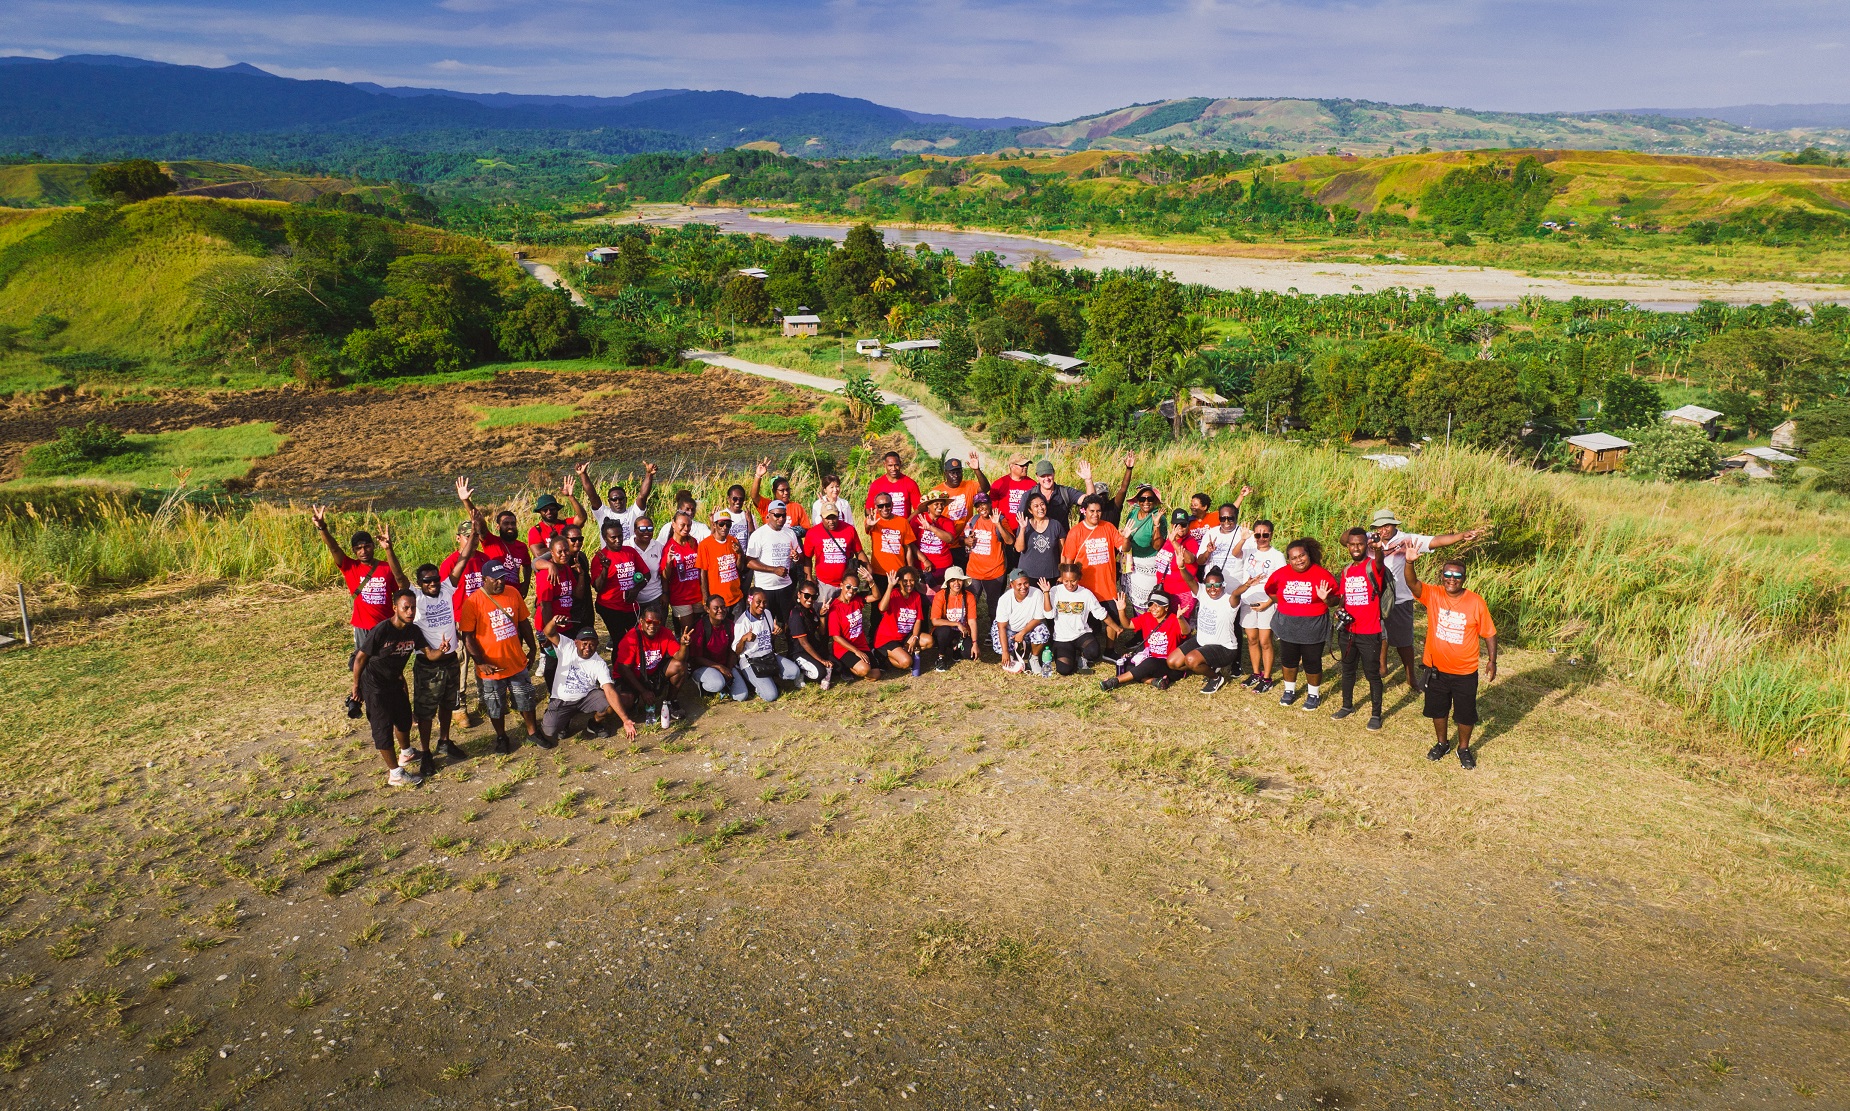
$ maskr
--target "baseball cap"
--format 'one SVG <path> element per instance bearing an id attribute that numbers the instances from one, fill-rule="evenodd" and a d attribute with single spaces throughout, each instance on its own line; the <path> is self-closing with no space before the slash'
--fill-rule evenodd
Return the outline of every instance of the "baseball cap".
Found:
<path id="1" fill-rule="evenodd" d="M 1401 523 L 1391 509 L 1381 508 L 1374 513 L 1372 521 L 1372 527 L 1392 526 L 1399 527 Z"/>
<path id="2" fill-rule="evenodd" d="M 1171 516 L 1171 523 L 1177 525 L 1185 525 L 1192 524 L 1193 519 L 1187 510 L 1183 509 L 1176 509 Z"/>
<path id="3" fill-rule="evenodd" d="M 574 641 L 580 641 L 589 640 L 595 643 L 599 640 L 599 635 L 596 629 L 591 626 L 588 625 L 579 627 L 574 636 Z"/>
<path id="4" fill-rule="evenodd" d="M 1153 592 L 1148 596 L 1147 605 L 1152 607 L 1160 605 L 1167 608 L 1172 606 L 1171 600 L 1166 594 L 1159 592 Z"/>
<path id="5" fill-rule="evenodd" d="M 772 500 L 767 507 L 767 512 L 773 514 L 787 511 L 788 504 L 785 500 Z"/>
<path id="6" fill-rule="evenodd" d="M 977 493 L 972 500 L 972 504 L 990 504 L 992 499 L 985 493 Z"/>
<path id="7" fill-rule="evenodd" d="M 1031 460 L 1026 454 L 1019 453 L 1010 456 L 1007 462 L 1011 466 L 1021 466 L 1025 467 L 1031 464 Z"/>
<path id="8" fill-rule="evenodd" d="M 518 565 L 503 561 L 495 560 L 486 564 L 483 569 L 484 576 L 499 579 L 505 582 L 518 583 L 520 576 Z"/>
<path id="9" fill-rule="evenodd" d="M 1019 580 L 1027 578 L 1026 572 L 1018 568 L 1009 572 L 1006 578 L 1006 582 L 1011 584 Z"/>
<path id="10" fill-rule="evenodd" d="M 823 519 L 839 519 L 840 515 L 840 510 L 838 504 L 831 502 L 826 505 L 822 514 Z"/>
<path id="11" fill-rule="evenodd" d="M 1041 460 L 1035 467 L 1035 474 L 1038 476 L 1050 476 L 1056 473 L 1054 466 L 1050 460 Z"/>
<path id="12" fill-rule="evenodd" d="M 548 493 L 540 496 L 535 505 L 536 512 L 544 510 L 548 508 L 557 508 L 562 505 L 554 495 Z"/>
<path id="13" fill-rule="evenodd" d="M 715 508 L 710 517 L 711 520 L 718 521 L 722 520 L 730 522 L 732 518 L 730 511 L 725 508 Z"/>

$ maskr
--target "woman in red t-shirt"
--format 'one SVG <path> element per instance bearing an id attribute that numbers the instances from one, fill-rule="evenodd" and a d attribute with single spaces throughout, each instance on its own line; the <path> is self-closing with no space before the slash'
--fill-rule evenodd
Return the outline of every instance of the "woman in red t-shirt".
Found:
<path id="1" fill-rule="evenodd" d="M 851 572 L 842 576 L 839 595 L 829 607 L 827 615 L 827 632 L 837 666 L 860 678 L 881 679 L 881 672 L 872 653 L 868 636 L 864 599 L 859 576 Z"/>
<path id="2" fill-rule="evenodd" d="M 677 628 L 684 631 L 694 621 L 702 604 L 701 575 L 698 559 L 698 546 L 691 536 L 692 517 L 688 512 L 678 512 L 671 523 L 669 535 L 664 543 L 659 573 L 664 585 L 666 600 Z"/>
<path id="3" fill-rule="evenodd" d="M 918 592 L 918 574 L 915 568 L 903 567 L 893 574 L 878 607 L 882 616 L 874 640 L 874 660 L 901 670 L 910 670 L 913 675 L 919 675 L 921 654 L 931 642 L 928 622 L 924 618 L 925 597 Z"/>
<path id="4" fill-rule="evenodd" d="M 1265 585 L 1266 593 L 1277 602 L 1271 630 L 1278 645 L 1279 661 L 1283 665 L 1284 689 L 1279 703 L 1290 706 L 1297 698 L 1297 674 L 1301 664 L 1308 684 L 1308 695 L 1303 710 L 1314 711 L 1320 706 L 1321 654 L 1329 636 L 1329 611 L 1341 602 L 1335 578 L 1321 565 L 1322 549 L 1318 540 L 1302 538 L 1291 541 L 1286 550 L 1287 565 L 1274 572 Z"/>
<path id="5" fill-rule="evenodd" d="M 928 495 L 922 509 L 912 517 L 911 523 L 917 538 L 918 565 L 928 589 L 935 590 L 942 585 L 945 569 L 952 565 L 956 540 L 956 525 L 944 512 L 948 504 L 948 495 L 940 490 Z"/>
<path id="6" fill-rule="evenodd" d="M 1185 658 L 1180 646 L 1190 630 L 1189 626 L 1173 615 L 1170 598 L 1159 590 L 1152 592 L 1147 601 L 1145 611 L 1134 618 L 1129 625 L 1143 637 L 1143 649 L 1122 661 L 1116 675 L 1101 681 L 1101 690 L 1108 691 L 1132 682 L 1150 682 L 1159 690 L 1166 690 L 1183 672 Z"/>
<path id="7" fill-rule="evenodd" d="M 707 597 L 702 615 L 692 623 L 687 635 L 687 663 L 700 689 L 708 695 L 724 694 L 730 685 L 738 661 L 732 646 L 732 622 L 725 599 L 717 594 Z"/>

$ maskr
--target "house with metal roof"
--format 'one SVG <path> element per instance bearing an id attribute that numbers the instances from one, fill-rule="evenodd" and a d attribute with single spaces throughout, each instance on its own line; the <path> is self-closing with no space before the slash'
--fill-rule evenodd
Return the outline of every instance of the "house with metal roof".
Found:
<path id="1" fill-rule="evenodd" d="M 1576 456 L 1578 468 L 1583 472 L 1594 473 L 1608 473 L 1622 469 L 1624 457 L 1635 446 L 1632 442 L 1604 433 L 1587 433 L 1567 438 L 1565 442 Z"/>
<path id="2" fill-rule="evenodd" d="M 1722 413 L 1705 407 L 1689 404 L 1663 414 L 1665 420 L 1673 424 L 1689 425 L 1700 428 L 1712 439 L 1719 431 L 1717 423 Z"/>

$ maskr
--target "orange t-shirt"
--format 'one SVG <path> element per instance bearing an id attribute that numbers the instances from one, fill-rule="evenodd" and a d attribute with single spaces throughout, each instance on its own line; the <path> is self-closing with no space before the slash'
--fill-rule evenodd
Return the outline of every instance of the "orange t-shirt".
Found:
<path id="1" fill-rule="evenodd" d="M 868 529 L 868 549 L 873 568 L 878 574 L 889 575 L 906 564 L 905 545 L 917 543 L 917 534 L 906 518 L 894 517 L 886 520 L 876 519 Z"/>
<path id="2" fill-rule="evenodd" d="M 1442 672 L 1457 675 L 1470 675 L 1478 670 L 1480 636 L 1496 636 L 1497 631 L 1492 618 L 1481 596 L 1469 590 L 1463 591 L 1455 598 L 1448 595 L 1441 585 L 1422 582 L 1418 601 L 1428 609 L 1428 623 L 1425 643 L 1424 662 Z"/>
<path id="3" fill-rule="evenodd" d="M 786 514 L 786 523 L 791 526 L 807 529 L 812 523 L 809 519 L 806 511 L 797 501 L 789 501 L 787 505 Z M 768 517 L 768 509 L 772 499 L 762 496 L 755 499 L 761 521 Z"/>
<path id="4" fill-rule="evenodd" d="M 1117 597 L 1117 569 L 1113 552 L 1123 547 L 1124 541 L 1117 527 L 1102 520 L 1096 527 L 1080 522 L 1067 534 L 1062 553 L 1062 562 L 1078 562 L 1081 566 L 1080 584 L 1088 589 L 1101 601 L 1114 601 Z"/>
<path id="5" fill-rule="evenodd" d="M 743 598 L 741 575 L 744 558 L 735 539 L 721 539 L 716 533 L 702 540 L 697 547 L 696 566 L 706 574 L 708 593 L 719 595 L 730 606 L 738 604 Z"/>
<path id="6" fill-rule="evenodd" d="M 932 609 L 932 620 L 946 620 L 960 626 L 966 626 L 974 612 L 976 604 L 976 594 L 966 589 L 960 593 L 954 603 L 949 588 L 939 591 L 933 596 Z"/>
<path id="7" fill-rule="evenodd" d="M 1005 570 L 1005 552 L 999 529 L 994 519 L 972 519 L 967 526 L 972 534 L 967 541 L 969 551 L 967 572 L 972 579 L 991 580 L 1001 577 Z"/>
<path id="8" fill-rule="evenodd" d="M 944 514 L 958 527 L 951 530 L 953 534 L 952 547 L 963 547 L 962 529 L 971 517 L 975 497 L 983 491 L 974 479 L 966 478 L 964 482 L 955 486 L 942 482 L 931 489 L 930 494 L 943 493 L 949 498 Z"/>
<path id="9" fill-rule="evenodd" d="M 530 620 L 530 614 L 525 601 L 515 589 L 505 586 L 498 595 L 481 590 L 471 593 L 463 603 L 457 616 L 457 627 L 460 632 L 473 635 L 485 658 L 477 665 L 480 678 L 495 680 L 509 678 L 525 670 L 529 664 L 519 633 L 519 625 Z"/>

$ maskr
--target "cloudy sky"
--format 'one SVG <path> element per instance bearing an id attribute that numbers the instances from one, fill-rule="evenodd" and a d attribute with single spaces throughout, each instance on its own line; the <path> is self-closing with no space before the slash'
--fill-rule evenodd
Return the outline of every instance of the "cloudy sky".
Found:
<path id="1" fill-rule="evenodd" d="M 1745 103 L 1850 101 L 1850 4 L 1840 0 L 1161 0 L 263 0 L 9 0 L 0 6 L 0 54 L 115 53 L 204 66 L 244 61 L 284 75 L 494 91 L 617 95 L 653 87 L 723 88 L 767 95 L 820 91 L 862 96 L 915 110 L 1060 120 L 1129 103 L 1183 96 L 1336 96 L 1522 111 L 1644 107 L 1708 107 Z"/>

